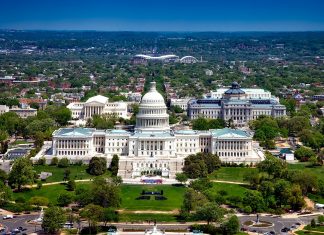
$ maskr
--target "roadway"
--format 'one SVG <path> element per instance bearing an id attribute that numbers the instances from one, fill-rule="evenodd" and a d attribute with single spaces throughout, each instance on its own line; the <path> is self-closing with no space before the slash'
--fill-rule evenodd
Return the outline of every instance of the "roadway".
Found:
<path id="1" fill-rule="evenodd" d="M 289 228 L 293 225 L 297 223 L 304 224 L 309 224 L 312 218 L 315 218 L 319 215 L 302 216 L 294 218 L 283 218 L 279 216 L 265 215 L 261 215 L 258 219 L 273 223 L 273 226 L 267 228 L 263 228 L 247 227 L 242 225 L 245 222 L 249 220 L 256 220 L 256 215 L 238 215 L 240 221 L 242 227 L 246 228 L 252 232 L 263 233 L 267 232 L 272 231 L 276 232 L 276 234 L 280 234 L 281 229 L 285 227 Z M 20 226 L 27 229 L 24 233 L 28 234 L 41 231 L 41 226 L 27 223 L 29 221 L 38 218 L 39 214 L 22 214 L 24 215 L 19 215 L 12 219 L 4 220 L 0 221 L 6 228 L 6 232 L 10 232 L 12 230 Z M 149 223 L 113 223 L 117 228 L 122 229 L 142 230 L 151 229 L 154 223 L 147 224 Z M 192 223 L 166 223 L 162 224 L 158 224 L 158 228 L 162 230 L 181 230 L 183 231 L 188 229 Z M 81 223 L 81 227 L 87 226 L 87 222 L 85 221 Z M 74 226 L 77 227 L 77 225 Z"/>

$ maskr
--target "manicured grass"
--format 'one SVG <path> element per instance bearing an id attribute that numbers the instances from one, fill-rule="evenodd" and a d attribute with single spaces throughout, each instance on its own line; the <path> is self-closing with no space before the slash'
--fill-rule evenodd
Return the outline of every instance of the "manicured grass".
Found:
<path id="1" fill-rule="evenodd" d="M 180 187 L 168 185 L 156 185 L 152 186 L 144 185 L 121 185 L 121 191 L 122 203 L 120 209 L 133 210 L 161 210 L 166 211 L 170 210 L 179 209 L 182 205 L 185 188 L 181 186 Z M 66 185 L 62 184 L 58 184 L 56 185 L 52 185 L 44 186 L 40 189 L 32 188 L 34 189 L 27 189 L 22 192 L 14 193 L 14 199 L 20 197 L 24 197 L 28 201 L 31 197 L 35 196 L 39 196 L 48 198 L 51 203 L 56 204 L 57 202 L 57 198 L 61 193 L 66 192 Z M 142 190 L 158 191 L 163 190 L 164 193 L 163 196 L 167 197 L 167 200 L 156 200 L 152 195 L 150 200 L 137 200 L 135 199 L 141 195 Z M 83 181 L 82 183 L 77 184 L 87 187 L 91 184 Z M 70 192 L 68 193 L 74 194 L 74 192 Z"/>
<path id="2" fill-rule="evenodd" d="M 309 163 L 298 163 L 294 164 L 289 164 L 288 167 L 289 170 L 301 170 L 315 174 L 319 178 L 324 178 L 324 166 L 321 166 L 311 167 Z"/>
<path id="3" fill-rule="evenodd" d="M 303 229 L 305 230 L 309 230 L 314 231 L 324 232 L 324 226 L 319 226 L 313 227 L 307 226 Z"/>
<path id="4" fill-rule="evenodd" d="M 251 190 L 241 185 L 224 183 L 213 183 L 213 187 L 207 191 L 212 194 L 210 195 L 216 194 L 220 191 L 224 191 L 227 193 L 226 197 L 231 196 L 239 196 L 243 197 L 245 192 Z"/>
<path id="5" fill-rule="evenodd" d="M 183 196 L 185 191 L 185 187 L 181 186 L 161 185 L 156 185 L 152 186 L 146 185 L 121 185 L 122 199 L 122 204 L 120 208 L 130 210 L 166 210 L 164 211 L 178 209 L 181 207 L 183 200 Z M 136 200 L 137 197 L 141 196 L 142 190 L 153 191 L 158 191 L 163 190 L 163 196 L 167 197 L 167 200 L 155 200 L 153 195 L 150 200 Z"/>
<path id="6" fill-rule="evenodd" d="M 16 191 L 13 195 L 14 199 L 18 198 L 19 197 L 23 197 L 27 201 L 32 197 L 37 196 L 44 197 L 48 198 L 50 203 L 55 204 L 57 203 L 57 198 L 61 193 L 65 192 L 69 192 L 68 191 L 66 191 L 66 185 L 61 184 L 57 184 L 57 185 L 44 186 L 40 189 L 32 188 L 34 189 L 25 189 L 24 191 L 17 193 Z M 74 192 L 70 192 L 72 194 L 74 194 Z"/>
<path id="7" fill-rule="evenodd" d="M 70 179 L 77 180 L 94 178 L 95 176 L 88 174 L 86 170 L 88 166 L 84 165 L 71 165 L 67 168 L 60 168 L 56 166 L 42 165 L 36 165 L 35 164 L 34 169 L 37 173 L 46 172 L 51 172 L 53 176 L 48 177 L 45 182 L 58 182 L 63 181 L 64 175 L 65 170 L 68 169 L 70 170 Z M 105 176 L 109 176 L 111 172 L 107 171 L 104 175 Z"/>
<path id="8" fill-rule="evenodd" d="M 121 222 L 135 222 L 150 221 L 165 222 L 175 222 L 177 221 L 177 217 L 175 215 L 169 214 L 141 214 L 125 213 L 121 213 L 119 217 Z"/>
<path id="9" fill-rule="evenodd" d="M 249 173 L 250 172 L 257 172 L 257 169 L 255 168 L 243 167 L 221 167 L 220 169 L 213 172 L 210 176 L 211 179 L 228 181 L 243 182 L 244 182 L 243 178 L 245 174 Z"/>
<path id="10" fill-rule="evenodd" d="M 303 230 L 301 231 L 296 231 L 295 233 L 299 235 L 322 235 L 323 233 L 310 232 L 308 231 Z"/>

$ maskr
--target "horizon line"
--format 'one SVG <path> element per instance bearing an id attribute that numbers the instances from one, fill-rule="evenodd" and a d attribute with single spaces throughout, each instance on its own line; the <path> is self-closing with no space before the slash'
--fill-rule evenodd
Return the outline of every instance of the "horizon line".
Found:
<path id="1" fill-rule="evenodd" d="M 0 31 L 56 31 L 67 32 L 71 31 L 76 32 L 132 32 L 137 33 L 135 32 L 142 33 L 175 33 L 297 33 L 318 32 L 324 32 L 324 29 L 312 30 L 228 30 L 230 31 L 222 30 L 194 30 L 190 31 L 186 30 L 172 30 L 168 31 L 164 30 L 114 30 L 82 29 L 24 29 L 4 28 L 0 28 Z"/>

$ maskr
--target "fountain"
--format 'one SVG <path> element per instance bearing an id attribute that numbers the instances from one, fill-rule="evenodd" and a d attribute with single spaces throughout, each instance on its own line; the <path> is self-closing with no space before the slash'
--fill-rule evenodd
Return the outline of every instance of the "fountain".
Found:
<path id="1" fill-rule="evenodd" d="M 161 235 L 165 234 L 165 233 L 158 229 L 155 221 L 154 224 L 153 229 L 145 232 L 145 235 Z"/>
<path id="2" fill-rule="evenodd" d="M 39 217 L 31 221 L 33 223 L 42 223 L 44 215 L 44 212 L 42 207 L 40 213 Z"/>

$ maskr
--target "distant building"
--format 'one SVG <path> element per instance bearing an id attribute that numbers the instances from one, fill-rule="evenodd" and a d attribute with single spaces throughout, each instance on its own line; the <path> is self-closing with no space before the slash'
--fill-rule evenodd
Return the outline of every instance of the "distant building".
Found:
<path id="1" fill-rule="evenodd" d="M 322 95 L 315 95 L 311 98 L 314 100 L 319 101 L 323 101 L 324 99 L 324 95 L 320 94 Z"/>
<path id="2" fill-rule="evenodd" d="M 6 76 L 4 77 L 0 77 L 0 83 L 4 84 L 8 84 L 11 85 L 15 80 L 16 79 L 12 76 Z"/>
<path id="3" fill-rule="evenodd" d="M 191 64 L 199 62 L 195 57 L 191 56 L 185 56 L 180 59 L 180 63 L 189 64 Z"/>
<path id="4" fill-rule="evenodd" d="M 179 61 L 179 56 L 174 55 L 172 54 L 157 56 L 153 56 L 141 54 L 140 54 L 133 56 L 132 63 L 135 64 L 148 64 L 146 63 L 150 61 L 153 62 L 160 62 L 164 63 L 177 62 Z"/>
<path id="5" fill-rule="evenodd" d="M 5 155 L 5 159 L 8 160 L 14 160 L 28 155 L 31 149 L 29 148 L 16 148 L 14 149 L 9 149 Z"/>
<path id="6" fill-rule="evenodd" d="M 36 116 L 37 112 L 37 109 L 31 108 L 29 106 L 25 105 L 22 107 L 13 107 L 9 109 L 10 112 L 14 112 L 15 113 L 22 118 L 33 117 L 31 116 Z"/>
<path id="7" fill-rule="evenodd" d="M 62 128 L 53 132 L 52 151 L 43 157 L 49 162 L 55 156 L 59 158 L 67 157 L 72 161 L 82 161 L 87 164 L 93 156 L 98 156 L 106 158 L 108 164 L 116 153 L 119 157 L 119 168 L 118 175 L 124 178 L 131 178 L 140 177 L 144 174 L 160 172 L 160 175 L 167 178 L 175 178 L 176 173 L 181 172 L 184 164 L 184 160 L 188 155 L 203 152 L 217 154 L 222 162 L 240 163 L 247 164 L 252 163 L 256 163 L 264 159 L 264 155 L 257 151 L 254 147 L 251 133 L 241 130 L 227 128 L 207 131 L 181 130 L 174 131 L 170 129 L 169 122 L 169 117 L 163 96 L 156 89 L 156 83 L 152 81 L 150 90 L 142 98 L 136 118 L 136 125 L 134 131 L 116 130 L 97 130 L 93 128 Z M 104 104 L 104 98 L 101 97 L 92 99 Z M 35 161 L 42 156 L 38 155 L 31 160 Z"/>
<path id="8" fill-rule="evenodd" d="M 206 76 L 212 76 L 213 75 L 213 71 L 208 69 L 206 69 L 205 72 Z"/>
<path id="9" fill-rule="evenodd" d="M 71 110 L 73 119 L 82 119 L 86 120 L 96 114 L 99 115 L 107 114 L 110 115 L 115 115 L 122 118 L 127 119 L 129 118 L 127 114 L 127 103 L 122 101 L 120 102 L 108 102 L 109 98 L 99 95 L 98 95 L 88 99 L 86 102 L 77 102 L 71 103 L 66 107 Z"/>
<path id="10" fill-rule="evenodd" d="M 191 98 L 185 98 L 173 99 L 174 98 L 170 99 L 170 105 L 171 107 L 178 106 L 185 111 L 187 111 L 188 107 L 188 104 L 189 100 L 193 99 Z"/>
<path id="11" fill-rule="evenodd" d="M 241 89 L 238 83 L 234 82 L 230 89 L 219 89 L 215 92 L 211 92 L 210 97 L 201 99 L 193 99 L 188 102 L 188 115 L 190 119 L 196 119 L 200 117 L 203 117 L 215 119 L 219 118 L 227 121 L 231 120 L 235 126 L 243 126 L 247 125 L 249 121 L 257 119 L 259 116 L 264 115 L 275 117 L 286 116 L 286 110 L 285 106 L 279 103 L 278 98 L 272 97 L 270 92 L 265 91 L 262 89 Z"/>
<path id="12" fill-rule="evenodd" d="M 296 160 L 294 158 L 294 153 L 288 148 L 282 148 L 280 151 L 280 157 L 287 161 L 292 161 Z"/>
<path id="13" fill-rule="evenodd" d="M 9 112 L 9 107 L 5 105 L 0 105 L 0 115 L 5 113 L 8 112 Z"/>
<path id="14" fill-rule="evenodd" d="M 21 105 L 25 105 L 38 104 L 40 109 L 45 109 L 47 105 L 47 100 L 42 99 L 28 98 L 19 98 L 19 101 Z"/>

